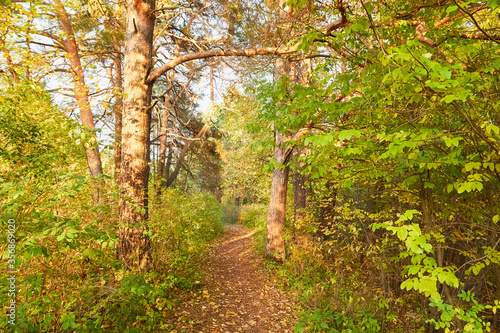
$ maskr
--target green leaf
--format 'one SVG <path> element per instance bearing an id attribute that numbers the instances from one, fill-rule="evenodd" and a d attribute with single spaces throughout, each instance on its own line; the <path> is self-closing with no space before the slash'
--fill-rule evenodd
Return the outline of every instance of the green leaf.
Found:
<path id="1" fill-rule="evenodd" d="M 448 14 L 452 13 L 453 12 L 458 10 L 458 6 L 454 5 L 451 5 L 447 7 L 446 12 Z"/>
<path id="2" fill-rule="evenodd" d="M 480 169 L 481 167 L 481 163 L 479 162 L 470 162 L 465 165 L 465 169 L 466 171 L 470 171 L 474 169 Z"/>
<path id="3" fill-rule="evenodd" d="M 411 265 L 408 271 L 408 274 L 413 275 L 417 274 L 421 269 L 423 267 L 419 265 L 413 265 L 412 267 Z"/>
<path id="4" fill-rule="evenodd" d="M 448 79 L 450 79 L 452 75 L 451 71 L 448 68 L 444 67 L 440 69 L 439 72 L 441 75 Z"/>
<path id="5" fill-rule="evenodd" d="M 407 238 L 408 234 L 408 230 L 405 228 L 398 228 L 397 232 L 397 236 L 400 240 L 404 241 Z"/>
<path id="6" fill-rule="evenodd" d="M 413 279 L 409 279 L 402 282 L 400 287 L 401 289 L 405 289 L 409 291 L 410 290 L 413 288 L 414 288 L 414 280 L 416 279 L 411 278 Z"/>
<path id="7" fill-rule="evenodd" d="M 355 129 L 350 129 L 352 130 L 344 130 L 339 132 L 339 134 L 338 139 L 341 141 L 350 140 L 353 136 L 358 138 L 361 136 L 361 132 Z"/>
<path id="8" fill-rule="evenodd" d="M 485 129 L 486 131 L 486 133 L 491 134 L 492 132 L 499 136 L 500 132 L 500 127 L 497 126 L 493 124 L 488 124 Z"/>
<path id="9" fill-rule="evenodd" d="M 371 15 L 373 12 L 373 8 L 374 10 L 372 2 L 367 2 L 366 1 L 365 6 L 367 13 Z"/>
<path id="10" fill-rule="evenodd" d="M 493 9 L 494 9 L 500 6 L 500 0 L 491 0 L 489 1 L 488 1 L 487 5 Z"/>
<path id="11" fill-rule="evenodd" d="M 443 101 L 446 103 L 451 103 L 456 100 L 461 100 L 463 99 L 453 94 L 445 96 L 442 100 Z M 441 84 L 440 87 L 442 87 Z"/>

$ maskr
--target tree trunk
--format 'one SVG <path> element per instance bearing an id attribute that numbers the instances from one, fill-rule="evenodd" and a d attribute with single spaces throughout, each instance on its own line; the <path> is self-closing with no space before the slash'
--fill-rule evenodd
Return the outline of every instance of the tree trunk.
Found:
<path id="1" fill-rule="evenodd" d="M 214 103 L 214 65 L 212 60 L 210 63 L 210 99 L 211 103 L 210 107 L 213 107 Z"/>
<path id="2" fill-rule="evenodd" d="M 265 256 L 271 259 L 278 260 L 285 260 L 285 244 L 283 238 L 285 230 L 287 190 L 289 167 L 284 167 L 286 160 L 285 149 L 282 147 L 283 141 L 280 133 L 276 133 L 277 138 L 276 141 L 282 143 L 277 147 L 275 149 L 274 158 L 278 161 L 279 165 L 274 171 L 272 177 L 270 201 L 267 219 L 267 225 L 265 249 Z"/>
<path id="3" fill-rule="evenodd" d="M 296 223 L 301 221 L 304 217 L 304 212 L 307 205 L 307 198 L 308 192 L 306 187 L 306 183 L 309 177 L 301 173 L 303 171 L 303 167 L 298 160 L 306 148 L 300 148 L 297 146 L 294 150 L 292 157 L 292 162 L 294 165 L 294 170 L 292 178 L 294 195 L 294 228 Z M 311 59 L 306 59 L 300 62 L 300 84 L 305 87 L 310 85 L 311 65 Z M 293 81 L 296 81 L 296 68 L 293 69 Z M 299 111 L 295 114 L 298 115 Z"/>
<path id="4" fill-rule="evenodd" d="M 97 138 L 95 131 L 95 125 L 88 97 L 88 89 L 85 82 L 85 78 L 78 49 L 71 22 L 63 5 L 60 0 L 54 0 L 56 13 L 66 37 L 60 41 L 68 54 L 68 58 L 71 66 L 74 85 L 74 92 L 79 110 L 82 123 L 84 127 L 92 132 L 92 141 L 85 145 L 85 150 L 90 176 L 95 177 L 103 173 L 101 159 L 99 154 Z M 101 201 L 99 193 L 100 182 L 94 182 L 94 203 L 98 203 Z"/>
<path id="5" fill-rule="evenodd" d="M 266 242 L 264 255 L 269 258 L 277 260 L 285 260 L 285 246 L 283 238 L 285 229 L 286 213 L 286 202 L 289 167 L 285 165 L 287 162 L 290 151 L 284 145 L 285 141 L 282 132 L 275 132 L 275 139 L 276 147 L 274 153 L 274 157 L 278 164 L 273 173 L 271 187 L 271 193 L 267 221 Z M 288 60 L 282 56 L 277 58 L 275 65 L 275 82 L 284 76 L 290 76 L 290 70 Z M 286 2 L 285 0 L 279 0 L 279 22 L 283 23 L 289 19 L 289 15 L 292 11 L 285 12 L 283 8 Z M 295 82 L 296 67 L 292 69 L 294 77 L 291 79 Z"/>
<path id="6" fill-rule="evenodd" d="M 125 94 L 122 140 L 122 167 L 120 188 L 125 199 L 121 201 L 120 220 L 123 228 L 119 233 L 118 256 L 125 262 L 130 269 L 143 270 L 147 268 L 150 248 L 150 239 L 143 233 L 147 228 L 148 211 L 147 200 L 149 168 L 148 164 L 149 140 L 152 104 L 151 106 L 152 83 L 146 83 L 146 79 L 152 68 L 153 33 L 155 25 L 155 17 L 153 11 L 155 7 L 155 0 L 127 0 L 127 12 L 125 46 L 124 73 L 124 96 Z"/>
<path id="7" fill-rule="evenodd" d="M 271 187 L 271 194 L 267 219 L 266 242 L 264 255 L 269 258 L 280 261 L 285 259 L 285 246 L 283 238 L 285 229 L 286 213 L 286 204 L 287 188 L 289 168 L 285 166 L 288 157 L 287 150 L 283 145 L 285 141 L 281 132 L 275 132 L 275 139 L 276 147 L 274 153 L 274 157 L 278 164 L 273 173 Z M 281 77 L 289 75 L 288 61 L 283 57 L 278 57 L 275 64 L 275 81 L 278 81 Z M 286 13 L 280 8 L 280 16 L 280 20 L 286 19 Z M 282 7 L 286 1 L 280 0 L 280 7 Z"/>
<path id="8" fill-rule="evenodd" d="M 121 51 L 120 46 L 115 44 L 114 47 L 116 53 L 113 59 L 115 71 L 114 84 L 114 92 L 115 104 L 114 109 L 115 131 L 115 137 L 114 150 L 115 154 L 114 159 L 114 172 L 115 182 L 119 184 L 120 182 L 121 163 L 122 155 L 122 126 L 123 104 L 123 89 L 122 66 Z"/>
<path id="9" fill-rule="evenodd" d="M 165 94 L 165 100 L 163 112 L 162 116 L 161 125 L 160 148 L 157 169 L 157 176 L 156 193 L 158 198 L 161 194 L 161 188 L 165 186 L 167 178 L 164 177 L 164 172 L 166 156 L 167 146 L 167 137 L 168 117 L 169 111 L 171 107 L 170 102 L 169 90 Z"/>
<path id="10" fill-rule="evenodd" d="M 165 186 L 168 187 L 175 181 L 182 166 L 182 162 L 183 162 L 191 145 L 198 139 L 202 137 L 202 136 L 208 129 L 210 120 L 207 120 L 207 121 L 199 132 L 194 139 L 195 140 L 188 140 L 185 144 L 183 148 L 176 161 L 176 165 L 174 170 L 170 176 L 167 179 Z"/>
<path id="11" fill-rule="evenodd" d="M 168 147 L 168 152 L 167 156 L 166 165 L 163 171 L 163 177 L 164 179 L 168 179 L 170 175 L 170 169 L 172 162 L 173 150 L 171 144 L 169 144 Z M 166 182 L 165 185 L 166 187 Z"/>
<path id="12" fill-rule="evenodd" d="M 297 149 L 297 146 L 292 154 L 292 164 L 294 165 L 292 179 L 293 188 L 294 208 L 294 228 L 297 223 L 303 220 L 305 214 L 305 210 L 307 206 L 307 196 L 308 192 L 306 187 L 306 183 L 308 179 L 307 176 L 302 174 L 303 167 L 297 159 L 302 155 L 303 149 Z"/>

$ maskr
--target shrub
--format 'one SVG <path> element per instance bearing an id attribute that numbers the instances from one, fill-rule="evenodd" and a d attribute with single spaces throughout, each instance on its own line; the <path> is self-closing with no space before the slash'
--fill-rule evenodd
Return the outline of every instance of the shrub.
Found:
<path id="1" fill-rule="evenodd" d="M 245 205 L 241 207 L 238 223 L 244 226 L 251 228 L 265 229 L 267 221 L 267 211 L 268 207 L 263 204 L 248 204 L 250 205 Z"/>

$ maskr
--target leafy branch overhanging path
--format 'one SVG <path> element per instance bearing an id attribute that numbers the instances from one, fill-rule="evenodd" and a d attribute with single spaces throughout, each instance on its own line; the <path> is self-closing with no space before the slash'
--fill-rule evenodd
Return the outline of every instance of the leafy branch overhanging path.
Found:
<path id="1" fill-rule="evenodd" d="M 293 327 L 296 321 L 296 317 L 293 312 L 294 304 L 279 288 L 266 279 L 264 272 L 258 268 L 263 264 L 261 257 L 255 253 L 252 236 L 254 232 L 241 226 L 226 226 L 225 235 L 212 249 L 204 266 L 206 276 L 203 282 L 205 286 L 177 308 L 175 322 L 176 332 L 250 332 L 254 333 L 263 332 L 293 332 Z"/>

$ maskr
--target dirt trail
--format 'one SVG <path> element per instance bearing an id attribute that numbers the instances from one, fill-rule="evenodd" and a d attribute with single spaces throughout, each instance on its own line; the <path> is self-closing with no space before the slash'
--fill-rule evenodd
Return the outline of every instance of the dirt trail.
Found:
<path id="1" fill-rule="evenodd" d="M 204 269 L 207 274 L 203 282 L 204 287 L 178 307 L 175 322 L 176 332 L 250 332 L 254 333 L 263 332 L 293 332 L 293 328 L 296 318 L 293 312 L 294 304 L 281 290 L 270 282 L 260 268 L 263 264 L 262 260 L 255 251 L 252 236 L 253 232 L 241 226 L 227 226 L 225 235 L 213 248 L 210 252 L 208 260 L 204 264 Z"/>

